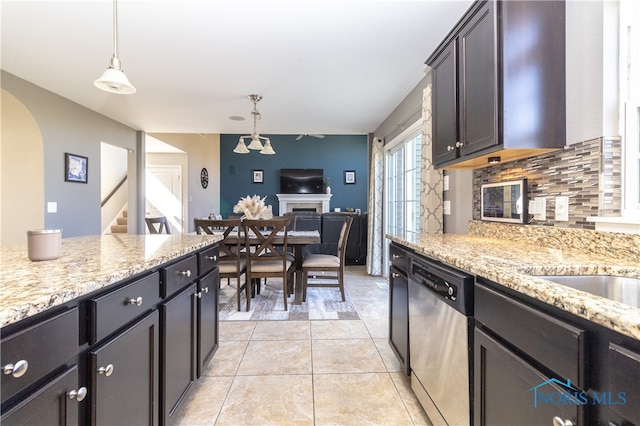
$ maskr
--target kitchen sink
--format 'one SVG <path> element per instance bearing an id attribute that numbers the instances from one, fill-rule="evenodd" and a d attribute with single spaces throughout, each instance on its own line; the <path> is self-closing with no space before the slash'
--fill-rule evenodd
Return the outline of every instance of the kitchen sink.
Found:
<path id="1" fill-rule="evenodd" d="M 640 278 L 635 278 L 618 276 L 600 275 L 545 275 L 536 277 L 550 281 L 595 295 L 638 308 L 640 308 Z"/>

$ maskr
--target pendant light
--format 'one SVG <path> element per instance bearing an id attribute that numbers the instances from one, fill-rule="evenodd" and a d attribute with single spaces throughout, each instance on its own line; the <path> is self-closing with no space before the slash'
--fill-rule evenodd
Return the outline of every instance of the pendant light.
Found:
<path id="1" fill-rule="evenodd" d="M 121 63 L 117 51 L 117 0 L 114 0 L 113 5 L 113 29 L 114 51 L 109 63 L 109 66 L 102 76 L 94 82 L 95 86 L 102 90 L 112 93 L 121 94 L 132 94 L 136 92 L 135 88 L 130 82 L 122 70 Z"/>
<path id="2" fill-rule="evenodd" d="M 262 98 L 262 96 L 253 94 L 247 96 L 254 104 L 252 112 L 254 124 L 253 131 L 250 135 L 241 136 L 237 145 L 233 152 L 241 154 L 246 154 L 250 152 L 250 150 L 259 150 L 261 154 L 272 155 L 275 153 L 269 139 L 260 135 L 257 131 L 257 120 L 261 119 L 261 115 L 257 109 L 257 104 Z M 246 145 L 244 140 L 248 138 L 252 138 L 248 146 Z M 265 145 L 262 144 L 262 139 L 265 139 Z"/>

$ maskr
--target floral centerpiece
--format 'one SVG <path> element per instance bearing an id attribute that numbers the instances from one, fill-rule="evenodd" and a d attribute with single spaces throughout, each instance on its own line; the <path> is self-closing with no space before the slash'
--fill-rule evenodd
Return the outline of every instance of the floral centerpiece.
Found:
<path id="1" fill-rule="evenodd" d="M 271 209 L 265 204 L 266 196 L 262 198 L 257 195 L 251 196 L 247 195 L 246 197 L 241 198 L 233 208 L 233 213 L 242 213 L 243 215 L 242 219 L 272 219 L 273 217 Z"/>

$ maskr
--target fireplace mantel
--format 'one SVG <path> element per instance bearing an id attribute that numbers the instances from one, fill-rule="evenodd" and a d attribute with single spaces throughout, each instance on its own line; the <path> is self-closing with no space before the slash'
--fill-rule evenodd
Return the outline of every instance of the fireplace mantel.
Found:
<path id="1" fill-rule="evenodd" d="M 283 215 L 285 213 L 293 211 L 294 208 L 315 208 L 318 213 L 330 212 L 330 201 L 332 194 L 276 194 L 279 201 L 279 215 Z"/>

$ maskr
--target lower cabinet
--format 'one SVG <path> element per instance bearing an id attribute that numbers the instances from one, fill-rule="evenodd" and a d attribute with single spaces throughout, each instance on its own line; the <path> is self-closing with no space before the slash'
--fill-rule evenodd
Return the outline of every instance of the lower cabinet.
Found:
<path id="1" fill-rule="evenodd" d="M 219 271 L 217 268 L 200 279 L 198 285 L 197 308 L 197 378 L 201 377 L 206 365 L 217 349 L 219 344 L 219 324 L 218 317 L 219 295 Z"/>
<path id="2" fill-rule="evenodd" d="M 16 406 L 7 412 L 2 414 L 2 425 L 49 425 L 54 426 L 78 424 L 78 404 L 86 398 L 87 387 L 78 387 L 79 378 L 77 366 L 74 366 L 58 375 Z"/>
<path id="3" fill-rule="evenodd" d="M 89 352 L 88 366 L 92 403 L 90 417 L 91 424 L 100 425 L 159 425 L 158 407 L 159 359 L 159 318 L 158 311 L 154 310 L 104 343 Z"/>
<path id="4" fill-rule="evenodd" d="M 409 356 L 409 323 L 408 300 L 408 280 L 406 274 L 392 266 L 390 270 L 389 280 L 390 300 L 389 343 L 398 359 L 402 364 L 404 372 L 408 375 L 410 374 Z"/>
<path id="5" fill-rule="evenodd" d="M 196 344 L 196 316 L 197 284 L 193 283 L 160 305 L 160 311 L 163 331 L 162 338 L 162 392 L 163 398 L 162 405 L 162 412 L 163 424 L 169 424 L 171 416 L 195 380 Z"/>
<path id="6" fill-rule="evenodd" d="M 475 364 L 474 368 L 475 394 L 481 396 L 474 401 L 475 425 L 507 426 L 518 425 L 523 426 L 554 425 L 559 424 L 578 425 L 578 419 L 583 417 L 579 412 L 583 407 L 579 405 L 569 404 L 548 404 L 550 392 L 554 394 L 553 398 L 557 401 L 557 395 L 564 395 L 567 391 L 552 380 L 491 336 L 476 328 L 474 337 Z M 560 424 L 557 419 L 562 419 Z"/>

